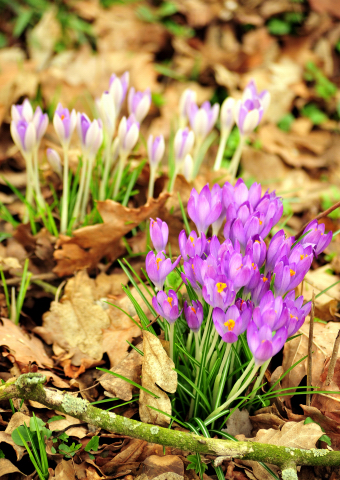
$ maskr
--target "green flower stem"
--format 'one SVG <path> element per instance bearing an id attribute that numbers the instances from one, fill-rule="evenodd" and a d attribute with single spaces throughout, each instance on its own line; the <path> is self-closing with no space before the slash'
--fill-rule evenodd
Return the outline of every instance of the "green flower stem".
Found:
<path id="1" fill-rule="evenodd" d="M 231 440 L 224 440 L 213 438 L 206 438 L 195 434 L 148 424 L 121 416 L 111 412 L 97 408 L 81 398 L 77 398 L 67 393 L 46 388 L 42 384 L 46 382 L 46 377 L 38 373 L 23 374 L 17 380 L 12 380 L 0 386 L 0 400 L 19 398 L 38 402 L 53 410 L 57 410 L 96 427 L 101 428 L 114 433 L 144 440 L 148 442 L 173 447 L 190 452 L 213 456 L 217 457 L 214 463 L 217 467 L 225 458 L 241 458 L 245 460 L 252 460 L 277 465 L 282 471 L 282 477 L 286 480 L 297 480 L 296 465 L 325 466 L 340 466 L 340 451 L 313 449 L 309 450 L 251 442 L 235 442 Z"/>
<path id="2" fill-rule="evenodd" d="M 240 386 L 249 373 L 254 367 L 254 358 L 252 358 L 247 367 L 241 376 L 237 381 L 232 389 L 229 394 L 228 397 L 229 398 L 233 397 L 234 395 L 238 390 Z"/>
<path id="3" fill-rule="evenodd" d="M 175 183 L 175 181 L 181 167 L 181 165 L 177 165 L 176 163 L 174 173 L 170 181 L 168 189 L 169 193 L 172 193 Z"/>
<path id="4" fill-rule="evenodd" d="M 191 180 L 197 176 L 201 162 L 199 161 L 200 151 L 204 139 L 201 137 L 196 137 L 196 144 L 194 150 L 193 160 L 194 166 Z"/>
<path id="5" fill-rule="evenodd" d="M 190 352 L 192 343 L 192 341 L 194 333 L 191 329 L 190 331 L 187 338 L 186 346 L 186 350 L 189 352 Z M 196 341 L 196 335 L 195 337 L 195 343 Z"/>
<path id="6" fill-rule="evenodd" d="M 105 194 L 106 192 L 109 175 L 112 164 L 112 160 L 111 149 L 112 145 L 111 141 L 108 137 L 107 139 L 107 143 L 105 147 L 104 164 L 104 171 L 100 186 L 99 196 L 99 200 L 103 201 L 103 199 L 104 201 L 106 196 Z"/>
<path id="7" fill-rule="evenodd" d="M 227 364 L 226 366 L 226 362 L 230 363 L 230 357 L 231 345 L 233 344 L 227 343 L 226 347 L 222 361 L 220 366 L 219 371 L 215 379 L 213 390 L 213 404 L 215 409 L 218 408 L 223 391 L 224 386 L 222 385 L 221 384 L 222 377 L 223 375 L 226 379 L 229 368 Z M 222 374 L 225 372 L 225 375 Z"/>
<path id="8" fill-rule="evenodd" d="M 26 201 L 28 205 L 32 205 L 33 199 L 33 193 L 34 177 L 32 161 L 32 155 L 33 154 L 29 153 L 24 155 L 24 157 L 26 164 L 27 179 L 26 194 Z M 29 215 L 28 208 L 26 207 L 24 216 L 23 221 L 25 224 L 29 219 Z"/>
<path id="9" fill-rule="evenodd" d="M 40 186 L 39 177 L 39 170 L 38 151 L 38 147 L 34 149 L 33 154 L 33 172 L 34 186 L 36 193 L 37 202 L 40 208 L 44 209 L 45 211 L 44 199 L 42 195 Z"/>
<path id="10" fill-rule="evenodd" d="M 230 130 L 226 131 L 224 129 L 221 133 L 219 146 L 214 165 L 213 169 L 214 171 L 218 171 L 221 167 L 222 160 L 226 145 L 230 132 Z"/>
<path id="11" fill-rule="evenodd" d="M 156 167 L 150 165 L 150 173 L 148 191 L 148 198 L 153 198 L 154 191 L 154 187 L 156 174 Z"/>
<path id="12" fill-rule="evenodd" d="M 170 352 L 170 356 L 171 360 L 174 360 L 174 340 L 175 326 L 175 322 L 170 324 L 169 325 L 169 336 Z"/>
<path id="13" fill-rule="evenodd" d="M 83 196 L 81 205 L 80 218 L 81 221 L 85 218 L 87 205 L 88 205 L 90 190 L 90 185 L 94 163 L 95 157 L 96 156 L 92 155 L 88 157 L 86 176 L 84 190 L 84 194 Z"/>
<path id="14" fill-rule="evenodd" d="M 250 399 L 254 398 L 255 394 L 257 393 L 257 389 L 259 388 L 262 383 L 263 378 L 266 370 L 270 362 L 271 358 L 265 362 L 261 367 L 259 374 L 254 385 L 254 389 L 250 397 Z"/>
<path id="15" fill-rule="evenodd" d="M 116 180 L 114 188 L 113 196 L 114 200 L 117 196 L 119 192 L 123 173 L 126 162 L 128 156 L 125 152 L 121 152 L 119 158 L 118 164 L 117 175 Z"/>
<path id="16" fill-rule="evenodd" d="M 230 394 L 226 402 L 212 412 L 206 419 L 207 420 L 214 416 L 218 413 L 227 408 L 232 402 L 238 398 L 241 394 L 248 386 L 252 381 L 259 367 L 255 365 L 251 373 L 247 379 L 234 395 L 230 398 Z"/>
<path id="17" fill-rule="evenodd" d="M 229 167 L 229 172 L 231 176 L 231 181 L 233 181 L 236 177 L 237 172 L 241 157 L 242 152 L 246 139 L 245 135 L 241 135 L 240 138 L 239 144 L 234 154 L 230 164 Z"/>
<path id="18" fill-rule="evenodd" d="M 73 212 L 72 216 L 75 220 L 75 225 L 78 221 L 78 219 L 80 212 L 80 208 L 84 192 L 85 183 L 87 166 L 88 159 L 84 156 L 83 155 L 82 164 L 82 168 L 80 176 L 79 185 L 76 201 Z"/>
<path id="19" fill-rule="evenodd" d="M 64 145 L 63 150 L 64 161 L 63 170 L 63 190 L 62 201 L 61 218 L 60 229 L 61 233 L 66 233 L 68 224 L 68 199 L 69 195 L 68 188 L 68 173 L 69 168 L 68 151 L 68 146 Z"/>
<path id="20" fill-rule="evenodd" d="M 206 364 L 208 364 L 211 357 L 216 347 L 217 339 L 218 341 L 219 336 L 218 332 L 215 330 L 213 338 L 211 342 L 211 345 L 206 358 Z"/>

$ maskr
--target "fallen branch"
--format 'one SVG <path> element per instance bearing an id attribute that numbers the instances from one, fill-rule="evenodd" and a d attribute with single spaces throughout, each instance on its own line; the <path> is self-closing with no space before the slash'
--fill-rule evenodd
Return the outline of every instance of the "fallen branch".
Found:
<path id="1" fill-rule="evenodd" d="M 245 460 L 252 460 L 277 465 L 282 471 L 282 479 L 287 480 L 297 480 L 296 465 L 321 466 L 340 466 L 340 452 L 336 451 L 312 449 L 308 450 L 250 442 L 237 442 L 203 437 L 190 433 L 168 429 L 119 416 L 114 413 L 94 407 L 85 400 L 73 396 L 67 393 L 46 388 L 42 385 L 47 380 L 44 375 L 37 373 L 28 373 L 22 375 L 17 379 L 0 386 L 0 400 L 17 398 L 36 401 L 51 409 L 55 409 L 89 424 L 117 434 L 121 434 L 166 446 L 176 447 L 188 451 L 203 454 L 216 455 L 215 465 L 219 465 L 224 458 L 241 458 Z"/>

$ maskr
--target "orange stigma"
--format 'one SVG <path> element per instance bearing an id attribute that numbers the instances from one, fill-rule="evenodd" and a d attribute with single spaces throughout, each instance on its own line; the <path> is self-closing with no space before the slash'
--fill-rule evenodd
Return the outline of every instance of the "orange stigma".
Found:
<path id="1" fill-rule="evenodd" d="M 159 263 L 163 260 L 161 258 L 157 258 L 156 260 L 157 266 L 157 270 L 159 270 Z"/>
<path id="2" fill-rule="evenodd" d="M 60 116 L 61 120 L 64 120 L 65 119 L 65 115 L 63 114 Z"/>
<path id="3" fill-rule="evenodd" d="M 265 282 L 269 279 L 267 277 L 263 277 L 262 280 L 264 282 Z"/>
<path id="4" fill-rule="evenodd" d="M 193 248 L 195 246 L 194 242 L 194 238 L 191 236 L 189 236 L 189 240 L 191 241 Z"/>
<path id="5" fill-rule="evenodd" d="M 193 313 L 196 314 L 196 311 L 194 307 L 190 307 Z"/>
<path id="6" fill-rule="evenodd" d="M 230 319 L 225 322 L 224 321 L 224 325 L 228 328 L 228 331 L 232 331 L 233 330 L 235 325 L 235 321 L 232 319 Z"/>
<path id="7" fill-rule="evenodd" d="M 294 276 L 296 273 L 294 270 L 290 269 L 290 276 Z"/>

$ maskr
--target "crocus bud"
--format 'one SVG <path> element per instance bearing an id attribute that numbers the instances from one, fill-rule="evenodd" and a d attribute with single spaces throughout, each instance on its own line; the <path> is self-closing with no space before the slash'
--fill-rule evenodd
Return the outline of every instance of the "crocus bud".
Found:
<path id="1" fill-rule="evenodd" d="M 179 129 L 176 134 L 174 140 L 175 162 L 178 164 L 182 164 L 186 156 L 186 155 L 190 153 L 193 147 L 195 138 L 194 133 L 187 128 L 183 129 Z"/>
<path id="2" fill-rule="evenodd" d="M 151 92 L 148 87 L 144 92 L 135 91 L 134 87 L 131 87 L 129 92 L 128 99 L 128 103 L 129 115 L 133 114 L 138 122 L 141 123 L 146 116 L 150 108 L 151 102 Z"/>
<path id="3" fill-rule="evenodd" d="M 283 327 L 278 330 L 274 336 L 271 329 L 267 324 L 263 324 L 259 329 L 253 320 L 249 324 L 247 331 L 247 339 L 248 345 L 254 357 L 255 365 L 259 366 L 279 352 L 283 346 L 287 338 L 288 332 L 286 327 Z"/>
<path id="4" fill-rule="evenodd" d="M 235 99 L 231 97 L 227 97 L 222 104 L 220 114 L 220 119 L 221 131 L 222 135 L 224 133 L 228 134 L 230 132 L 233 125 L 235 121 L 234 114 L 235 103 L 236 103 Z"/>
<path id="5" fill-rule="evenodd" d="M 187 305 L 189 304 L 185 300 L 184 305 L 184 313 L 188 326 L 194 333 L 198 332 L 202 324 L 204 315 L 203 308 L 202 304 L 198 301 L 192 301 L 192 306 Z"/>
<path id="6" fill-rule="evenodd" d="M 117 74 L 112 74 L 110 79 L 109 86 L 109 93 L 112 95 L 114 102 L 116 114 L 118 116 L 128 88 L 129 82 L 129 72 L 125 72 L 120 78 L 115 75 Z"/>
<path id="7" fill-rule="evenodd" d="M 186 126 L 188 120 L 190 107 L 192 103 L 196 103 L 196 100 L 197 96 L 196 92 L 190 89 L 185 89 L 180 97 L 179 106 L 180 127 L 183 128 Z"/>
<path id="8" fill-rule="evenodd" d="M 26 98 L 23 103 L 22 105 L 12 105 L 11 110 L 11 114 L 12 118 L 16 123 L 20 120 L 24 120 L 27 122 L 31 121 L 33 118 L 33 109 L 28 99 Z"/>
<path id="9" fill-rule="evenodd" d="M 158 218 L 154 221 L 151 217 L 150 220 L 150 237 L 154 247 L 157 253 L 165 250 L 168 242 L 169 230 L 167 223 Z"/>
<path id="10" fill-rule="evenodd" d="M 148 157 L 150 164 L 150 166 L 154 167 L 158 167 L 157 166 L 162 159 L 164 155 L 165 149 L 165 144 L 163 135 L 157 136 L 154 140 L 153 135 L 150 135 L 148 139 L 147 145 Z"/>
<path id="11" fill-rule="evenodd" d="M 58 174 L 61 178 L 62 176 L 62 166 L 60 157 L 57 151 L 51 148 L 48 148 L 46 152 L 48 162 L 54 172 Z"/>
<path id="12" fill-rule="evenodd" d="M 179 312 L 178 303 L 178 299 L 175 291 L 170 289 L 167 295 L 165 291 L 159 291 L 156 296 L 152 298 L 152 304 L 154 308 L 157 313 L 171 324 L 175 323 L 175 322 L 181 314 L 182 310 Z"/>
<path id="13" fill-rule="evenodd" d="M 136 120 L 133 114 L 128 117 L 127 120 L 125 116 L 121 119 L 118 130 L 119 146 L 120 152 L 123 154 L 128 155 L 132 150 L 136 144 L 139 136 L 139 129 L 140 125 Z"/>
<path id="14" fill-rule="evenodd" d="M 117 115 L 116 110 L 114 103 L 113 96 L 108 92 L 104 92 L 100 98 L 96 100 L 96 104 L 98 111 L 99 116 L 103 124 L 103 128 L 105 129 L 110 140 L 111 140 L 114 133 L 116 122 Z"/>
<path id="15" fill-rule="evenodd" d="M 24 154 L 31 153 L 36 146 L 36 130 L 33 123 L 22 119 L 17 122 L 12 120 L 10 128 L 11 134 L 14 142 L 19 149 Z"/>
<path id="16" fill-rule="evenodd" d="M 72 135 L 77 123 L 77 117 L 76 113 L 74 109 L 70 113 L 68 109 L 62 107 L 61 103 L 59 103 L 55 112 L 53 120 L 53 124 L 59 140 L 63 147 L 68 147 Z"/>
<path id="17" fill-rule="evenodd" d="M 188 181 L 186 182 L 191 182 L 194 168 L 194 164 L 192 156 L 189 154 L 187 154 L 184 160 L 182 167 L 182 173 L 185 178 Z"/>
<path id="18" fill-rule="evenodd" d="M 86 114 L 80 114 L 78 111 L 77 118 L 77 132 L 81 142 L 83 154 L 89 156 L 94 157 L 97 153 L 101 145 L 103 140 L 103 136 L 102 125 L 101 120 L 96 120 L 96 119 L 91 122 Z"/>
<path id="19" fill-rule="evenodd" d="M 35 127 L 36 131 L 37 144 L 38 142 L 39 144 L 46 131 L 49 122 L 47 113 L 43 114 L 41 108 L 38 106 L 35 111 L 33 117 L 32 121 Z"/>
<path id="20" fill-rule="evenodd" d="M 196 137 L 203 139 L 208 135 L 214 126 L 218 117 L 219 111 L 219 106 L 216 102 L 212 107 L 209 101 L 205 101 L 200 108 L 194 103 L 190 103 L 189 118 L 191 127 L 194 132 Z"/>

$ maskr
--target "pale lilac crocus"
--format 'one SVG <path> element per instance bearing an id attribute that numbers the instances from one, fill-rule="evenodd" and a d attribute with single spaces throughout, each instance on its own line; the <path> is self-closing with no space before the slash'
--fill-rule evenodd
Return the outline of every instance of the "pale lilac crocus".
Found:
<path id="1" fill-rule="evenodd" d="M 144 120 L 150 108 L 151 104 L 151 92 L 148 87 L 144 92 L 135 91 L 134 87 L 131 87 L 129 92 L 128 99 L 128 103 L 129 115 L 133 114 L 138 122 L 140 123 Z"/>
<path id="2" fill-rule="evenodd" d="M 32 122 L 28 122 L 23 119 L 21 119 L 17 122 L 12 119 L 10 128 L 13 141 L 19 149 L 24 155 L 31 154 L 36 145 L 37 138 L 36 137 L 36 130 Z"/>
<path id="3" fill-rule="evenodd" d="M 158 314 L 166 320 L 169 324 L 173 324 L 178 318 L 183 310 L 179 311 L 178 300 L 177 295 L 175 291 L 170 289 L 167 293 L 163 291 L 159 291 L 156 296 L 152 297 L 152 303 L 153 307 Z"/>
<path id="4" fill-rule="evenodd" d="M 183 259 L 192 258 L 196 255 L 201 257 L 205 249 L 207 241 L 203 232 L 199 238 L 195 231 L 190 232 L 189 236 L 187 238 L 185 230 L 182 230 L 179 235 L 178 241 L 181 254 Z"/>
<path id="5" fill-rule="evenodd" d="M 194 187 L 191 192 L 187 207 L 188 215 L 195 224 L 199 234 L 202 232 L 205 233 L 210 225 L 219 219 L 222 212 L 222 203 L 219 195 L 212 195 L 208 184 L 199 192 L 199 195 Z"/>
<path id="6" fill-rule="evenodd" d="M 204 285 L 202 289 L 202 294 L 205 301 L 211 306 L 215 308 L 218 307 L 225 311 L 231 304 L 234 301 L 236 293 L 233 287 L 233 283 L 224 275 L 218 275 L 214 278 L 210 278 L 206 277 L 204 281 Z"/>
<path id="7" fill-rule="evenodd" d="M 175 163 L 181 165 L 184 160 L 187 154 L 191 152 L 193 147 L 195 138 L 194 133 L 187 128 L 183 129 L 179 129 L 176 133 L 174 141 Z"/>
<path id="8" fill-rule="evenodd" d="M 216 122 L 218 117 L 219 111 L 219 106 L 216 102 L 212 107 L 209 101 L 205 101 L 200 108 L 193 102 L 190 103 L 188 111 L 189 115 L 189 119 L 191 127 L 197 139 L 204 139 L 210 133 Z"/>
<path id="9" fill-rule="evenodd" d="M 331 231 L 325 234 L 325 223 L 318 224 L 318 220 L 313 220 L 304 230 L 302 235 L 307 234 L 301 239 L 300 244 L 306 246 L 312 246 L 316 256 L 326 249 L 332 239 L 333 234 Z"/>
<path id="10" fill-rule="evenodd" d="M 147 149 L 150 169 L 150 173 L 148 194 L 148 198 L 152 198 L 153 196 L 156 173 L 158 166 L 164 155 L 165 149 L 165 144 L 163 135 L 156 136 L 155 138 L 151 134 L 148 139 L 147 145 Z"/>
<path id="11" fill-rule="evenodd" d="M 29 122 L 33 120 L 33 109 L 31 104 L 29 100 L 26 98 L 21 105 L 12 105 L 11 110 L 11 116 L 13 121 L 17 123 L 21 120 L 26 120 L 24 121 Z"/>
<path id="12" fill-rule="evenodd" d="M 235 122 L 239 128 L 241 136 L 246 136 L 253 132 L 257 126 L 258 126 L 263 115 L 263 108 L 259 100 L 255 99 L 249 99 L 249 98 L 244 101 L 240 100 L 236 102 L 235 109 Z"/>
<path id="13" fill-rule="evenodd" d="M 251 308 L 244 308 L 241 313 L 236 305 L 232 305 L 225 313 L 221 308 L 214 308 L 212 316 L 215 327 L 218 333 L 221 337 L 224 342 L 229 343 L 234 343 L 238 340 L 238 336 L 246 330 L 251 318 Z"/>
<path id="14" fill-rule="evenodd" d="M 107 141 L 111 145 L 112 138 L 114 134 L 116 123 L 117 113 L 112 95 L 107 91 L 101 95 L 101 97 L 96 100 L 96 105 L 100 119 L 101 119 L 103 127 L 108 137 Z"/>
<path id="15" fill-rule="evenodd" d="M 179 124 L 180 128 L 185 128 L 187 124 L 191 104 L 196 103 L 197 97 L 197 93 L 194 91 L 190 89 L 185 89 L 182 94 L 180 98 L 179 105 Z"/>
<path id="16" fill-rule="evenodd" d="M 254 79 L 251 79 L 244 90 L 242 99 L 244 101 L 248 99 L 257 99 L 261 102 L 264 112 L 266 111 L 269 106 L 270 102 L 270 94 L 268 90 L 263 90 L 260 92 L 258 92 L 256 84 Z"/>
<path id="17" fill-rule="evenodd" d="M 196 334 L 199 330 L 202 324 L 204 316 L 203 307 L 200 301 L 192 301 L 192 305 L 190 306 L 186 300 L 184 303 L 184 315 L 189 328 Z"/>
<path id="18" fill-rule="evenodd" d="M 91 123 L 91 121 L 87 115 L 83 113 L 77 113 L 77 131 L 81 144 L 83 154 L 87 157 L 92 157 L 96 155 L 102 143 L 103 139 L 103 133 L 102 124 L 101 120 L 94 119 Z"/>
<path id="19" fill-rule="evenodd" d="M 49 164 L 54 172 L 60 177 L 62 177 L 62 168 L 61 159 L 59 154 L 55 149 L 49 148 L 46 151 L 47 159 Z"/>
<path id="20" fill-rule="evenodd" d="M 37 146 L 38 146 L 47 129 L 48 123 L 49 123 L 47 114 L 42 112 L 41 108 L 38 106 L 35 111 L 33 116 L 32 123 L 33 123 L 36 130 L 36 132 Z"/>
<path id="21" fill-rule="evenodd" d="M 307 302 L 307 303 L 303 305 L 304 300 L 303 296 L 299 296 L 299 297 L 295 299 L 295 291 L 291 290 L 285 297 L 284 302 L 289 312 L 289 316 L 287 324 L 288 336 L 289 337 L 295 334 L 301 327 L 305 320 L 306 316 L 310 313 L 311 307 L 311 302 Z"/>
<path id="22" fill-rule="evenodd" d="M 165 250 L 168 242 L 169 230 L 168 224 L 157 217 L 156 221 L 150 218 L 150 228 L 149 226 L 150 236 L 151 240 L 156 251 L 158 253 Z"/>
<path id="23" fill-rule="evenodd" d="M 173 264 L 170 258 L 166 258 L 163 252 L 159 252 L 156 256 L 151 250 L 146 257 L 146 271 L 150 279 L 154 284 L 158 290 L 162 290 L 164 285 L 165 280 L 169 273 L 175 269 L 178 265 L 181 259 L 180 255 Z"/>
<path id="24" fill-rule="evenodd" d="M 77 123 L 77 117 L 76 113 L 74 109 L 70 112 L 67 108 L 63 108 L 62 104 L 60 102 L 56 109 L 53 119 L 53 124 L 58 137 L 61 144 L 64 148 L 68 148 L 72 135 Z"/>
<path id="25" fill-rule="evenodd" d="M 125 98 L 129 84 L 129 72 L 125 72 L 120 78 L 116 74 L 112 74 L 110 78 L 109 85 L 109 92 L 113 99 L 116 113 L 117 117 L 121 109 L 122 104 Z"/>

